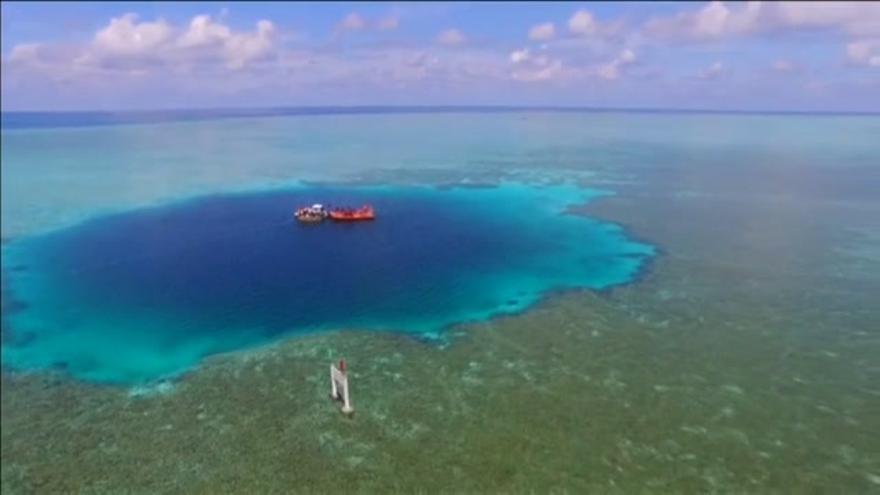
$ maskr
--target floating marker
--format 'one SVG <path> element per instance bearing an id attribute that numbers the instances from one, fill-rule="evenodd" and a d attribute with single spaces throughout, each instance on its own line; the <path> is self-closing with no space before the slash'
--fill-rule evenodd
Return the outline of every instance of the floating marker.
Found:
<path id="1" fill-rule="evenodd" d="M 331 364 L 330 368 L 331 386 L 331 398 L 334 400 L 341 400 L 343 404 L 341 410 L 344 414 L 349 415 L 353 413 L 353 409 L 351 405 L 349 393 L 349 385 L 347 375 L 346 364 L 344 359 L 340 359 L 338 368 Z"/>

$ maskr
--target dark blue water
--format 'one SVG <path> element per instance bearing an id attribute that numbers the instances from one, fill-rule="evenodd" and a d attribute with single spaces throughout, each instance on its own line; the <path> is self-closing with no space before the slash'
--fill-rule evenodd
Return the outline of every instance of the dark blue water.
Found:
<path id="1" fill-rule="evenodd" d="M 130 124 L 151 124 L 254 117 L 335 115 L 437 113 L 486 113 L 553 110 L 549 108 L 496 107 L 486 106 L 351 106 L 345 107 L 316 106 L 310 107 L 241 108 L 217 109 L 182 109 L 102 112 L 95 111 L 71 112 L 3 112 L 0 116 L 3 129 L 26 129 L 107 126 Z M 588 109 L 555 109 L 559 111 L 591 111 Z"/>
<path id="2" fill-rule="evenodd" d="M 85 378 L 117 382 L 141 382 L 186 369 L 204 355 L 261 343 L 286 334 L 340 328 L 388 330 L 435 336 L 452 323 L 484 319 L 499 313 L 523 310 L 549 290 L 578 287 L 600 288 L 631 281 L 654 250 L 628 239 L 618 227 L 562 213 L 565 204 L 584 201 L 590 194 L 570 187 L 536 188 L 512 186 L 489 189 L 337 189 L 317 188 L 210 197 L 99 218 L 74 227 L 14 243 L 7 249 L 5 266 L 15 295 L 28 307 L 7 316 L 14 339 L 4 347 L 5 364 L 20 368 L 56 367 Z M 373 204 L 379 213 L 376 222 L 299 224 L 291 217 L 294 207 L 318 201 L 329 204 Z"/>
<path id="3" fill-rule="evenodd" d="M 605 113 L 693 114 L 801 115 L 820 116 L 877 116 L 877 112 L 810 112 L 788 111 L 742 111 L 699 109 L 615 108 L 542 106 L 536 107 L 508 106 L 315 106 L 303 107 L 236 108 L 103 111 L 38 112 L 26 111 L 0 113 L 0 125 L 4 129 L 26 129 L 107 126 L 130 124 L 151 124 L 211 120 L 233 118 L 285 116 L 346 115 L 371 114 L 413 114 L 460 113 L 512 113 L 535 112 L 576 113 Z"/>

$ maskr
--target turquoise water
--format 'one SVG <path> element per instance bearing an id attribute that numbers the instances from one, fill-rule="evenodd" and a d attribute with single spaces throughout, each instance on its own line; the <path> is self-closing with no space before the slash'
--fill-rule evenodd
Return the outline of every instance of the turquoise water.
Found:
<path id="1" fill-rule="evenodd" d="M 3 349 L 4 364 L 15 369 L 60 369 L 82 379 L 119 383 L 137 383 L 175 375 L 188 369 L 206 355 L 241 348 L 296 333 L 347 328 L 396 331 L 437 339 L 448 325 L 524 310 L 550 291 L 580 288 L 602 289 L 634 280 L 655 249 L 630 239 L 619 226 L 565 213 L 566 207 L 579 205 L 601 193 L 568 185 L 538 187 L 507 183 L 497 187 L 440 189 L 431 187 L 301 187 L 277 191 L 209 196 L 92 219 L 81 224 L 14 242 L 5 250 L 4 263 L 15 299 L 27 306 L 8 315 L 7 342 Z M 373 204 L 380 213 L 375 223 L 300 225 L 291 218 L 293 208 L 317 201 L 333 204 Z"/>
<path id="2" fill-rule="evenodd" d="M 246 118 L 197 122 L 48 129 L 4 129 L 2 181 L 0 185 L 0 228 L 5 239 L 75 224 L 94 215 L 212 193 L 282 187 L 301 181 L 370 180 L 385 183 L 483 183 L 505 179 L 536 183 L 563 180 L 576 180 L 617 190 L 620 185 L 639 180 L 671 180 L 682 187 L 696 183 L 702 173 L 726 179 L 741 172 L 753 177 L 770 170 L 772 176 L 743 184 L 734 179 L 738 193 L 756 193 L 826 179 L 811 172 L 817 169 L 871 168 L 876 164 L 875 137 L 880 119 L 863 117 L 733 116 L 717 115 L 549 113 L 519 114 L 327 115 L 304 117 Z M 865 189 L 861 196 L 870 193 L 869 183 L 854 181 Z"/>
<path id="3" fill-rule="evenodd" d="M 631 281 L 653 251 L 614 225 L 562 213 L 605 192 L 632 190 L 645 182 L 676 194 L 753 199 L 804 197 L 824 201 L 871 202 L 876 195 L 876 182 L 863 179 L 875 170 L 877 118 L 857 117 L 514 112 L 501 114 L 469 113 L 281 116 L 97 126 L 65 121 L 64 127 L 10 128 L 3 129 L 2 227 L 5 313 L 4 364 L 23 369 L 61 368 L 81 378 L 122 382 L 141 381 L 187 370 L 204 355 L 257 344 L 285 334 L 335 328 L 368 328 L 434 336 L 448 325 L 521 310 L 557 288 L 602 288 Z M 412 277 L 391 278 L 385 290 L 414 287 L 428 295 L 414 301 L 396 293 L 354 305 L 299 307 L 288 302 L 305 300 L 306 287 L 323 287 L 325 300 L 346 283 L 345 274 L 324 288 L 318 273 L 338 273 L 321 264 L 300 281 L 301 262 L 275 251 L 266 263 L 282 263 L 295 288 L 259 280 L 262 266 L 232 267 L 227 259 L 212 260 L 230 279 L 248 280 L 240 292 L 219 293 L 214 301 L 190 297 L 216 282 L 208 268 L 168 263 L 154 273 L 142 260 L 201 260 L 213 250 L 243 259 L 243 250 L 266 250 L 275 244 L 297 250 L 307 238 L 319 252 L 336 241 L 329 226 L 307 233 L 291 226 L 289 212 L 296 204 L 325 201 L 327 195 L 382 204 L 382 221 L 351 231 L 358 236 L 381 230 L 390 237 L 360 241 L 379 250 L 366 264 L 384 263 L 401 253 L 413 257 Z M 456 262 L 445 262 L 444 245 L 453 245 L 464 231 L 484 234 L 476 256 L 462 252 Z M 435 244 L 412 246 L 407 234 L 430 226 Z M 171 280 L 193 281 L 183 297 L 161 285 Z M 357 183 L 359 188 L 312 189 L 302 184 Z M 192 258 L 168 248 L 186 237 Z M 429 213 L 413 220 L 402 212 L 424 206 Z M 160 218 L 190 218 L 173 229 Z M 232 224 L 215 212 L 246 215 Z M 251 244 L 228 244 L 260 233 Z M 151 285 L 139 288 L 145 275 L 156 275 Z M 482 255 L 493 250 L 506 253 L 503 258 Z M 153 249 L 131 260 L 146 245 Z"/>
<path id="4" fill-rule="evenodd" d="M 3 492 L 226 492 L 333 492 L 346 485 L 368 492 L 785 493 L 875 493 L 879 485 L 880 306 L 880 118 L 864 116 L 653 114 L 542 112 L 276 116 L 114 125 L 118 116 L 103 116 L 89 126 L 72 115 L 57 127 L 2 128 L 3 361 L 34 369 L 55 368 L 69 374 L 1 372 L 0 479 Z M 328 201 L 379 205 L 380 218 L 374 224 L 299 226 L 289 216 L 295 204 Z M 327 365 L 342 355 L 353 369 L 355 418 L 343 418 L 327 397 Z M 444 331 L 446 321 L 467 321 L 525 310 L 514 317 Z M 558 287 L 601 287 L 607 282 L 614 291 L 576 291 L 529 306 Z M 273 341 L 272 345 L 202 360 L 203 354 Z M 140 383 L 195 367 L 179 382 Z M 133 384 L 129 387 L 95 386 L 93 381 Z"/>

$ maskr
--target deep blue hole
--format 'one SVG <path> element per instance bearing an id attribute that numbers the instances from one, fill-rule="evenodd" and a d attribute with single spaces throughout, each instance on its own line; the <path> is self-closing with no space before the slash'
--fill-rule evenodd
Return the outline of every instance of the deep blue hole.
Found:
<path id="1" fill-rule="evenodd" d="M 337 328 L 367 328 L 417 333 L 436 332 L 449 324 L 522 309 L 548 290 L 573 287 L 599 288 L 630 281 L 652 252 L 651 247 L 628 240 L 620 229 L 584 218 L 561 214 L 566 194 L 577 197 L 573 189 L 545 190 L 527 188 L 474 190 L 315 188 L 210 197 L 98 218 L 71 228 L 22 241 L 7 252 L 13 289 L 29 306 L 7 316 L 13 331 L 29 337 L 4 343 L 4 359 L 15 368 L 59 367 L 77 376 L 105 381 L 136 382 L 183 370 L 203 355 L 263 342 L 283 334 Z M 294 207 L 314 202 L 351 205 L 374 204 L 379 216 L 374 222 L 299 224 L 292 217 Z"/>

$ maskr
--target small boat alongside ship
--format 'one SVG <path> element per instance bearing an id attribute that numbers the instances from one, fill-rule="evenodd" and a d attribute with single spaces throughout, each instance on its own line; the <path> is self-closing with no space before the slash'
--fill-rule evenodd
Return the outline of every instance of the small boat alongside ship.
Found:
<path id="1" fill-rule="evenodd" d="M 303 223 L 318 223 L 328 218 L 338 222 L 353 222 L 374 220 L 376 216 L 374 208 L 370 205 L 365 205 L 359 208 L 343 207 L 336 207 L 328 209 L 321 204 L 316 203 L 311 206 L 299 208 L 295 211 L 294 215 L 297 220 Z"/>
<path id="2" fill-rule="evenodd" d="M 320 204 L 315 203 L 311 206 L 297 209 L 294 214 L 295 218 L 302 223 L 318 223 L 328 216 L 328 211 Z"/>

